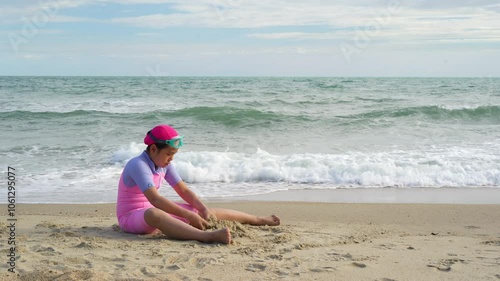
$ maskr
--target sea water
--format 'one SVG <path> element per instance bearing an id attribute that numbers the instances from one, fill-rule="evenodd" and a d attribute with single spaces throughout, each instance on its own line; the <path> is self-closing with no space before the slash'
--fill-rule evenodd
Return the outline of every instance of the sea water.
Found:
<path id="1" fill-rule="evenodd" d="M 159 123 L 171 124 L 184 138 L 184 144 L 173 162 L 184 181 L 203 199 L 220 198 L 233 198 L 282 190 L 367 188 L 376 189 L 391 187 L 408 189 L 429 188 L 500 188 L 500 78 L 305 78 L 215 77 L 0 77 L 0 157 L 5 176 L 9 166 L 16 169 L 17 201 L 23 203 L 92 203 L 115 202 L 120 174 L 127 161 L 144 150 L 143 140 L 145 133 Z M 166 182 L 160 190 L 163 195 L 175 199 L 175 194 Z"/>

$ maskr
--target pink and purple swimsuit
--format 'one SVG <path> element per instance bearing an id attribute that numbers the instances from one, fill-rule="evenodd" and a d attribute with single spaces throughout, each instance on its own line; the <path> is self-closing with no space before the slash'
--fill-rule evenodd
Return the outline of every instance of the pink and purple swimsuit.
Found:
<path id="1" fill-rule="evenodd" d="M 156 208 L 148 201 L 143 192 L 150 188 L 160 188 L 163 177 L 172 187 L 181 181 L 180 177 L 177 173 L 174 166 L 171 164 L 164 168 L 156 167 L 145 151 L 142 154 L 130 160 L 125 166 L 119 181 L 116 211 L 119 225 L 122 230 L 126 232 L 140 234 L 151 233 L 157 229 L 150 226 L 145 222 L 144 213 L 148 208 Z M 187 204 L 176 203 L 180 206 L 194 212 L 198 210 Z M 186 219 L 172 215 L 175 217 L 187 223 Z"/>

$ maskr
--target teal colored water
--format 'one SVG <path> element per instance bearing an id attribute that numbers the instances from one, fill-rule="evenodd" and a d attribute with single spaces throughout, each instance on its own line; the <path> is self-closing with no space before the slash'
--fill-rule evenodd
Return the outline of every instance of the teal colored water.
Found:
<path id="1" fill-rule="evenodd" d="M 3 132 L 0 141 L 0 154 L 3 167 L 12 166 L 18 171 L 20 202 L 114 202 L 116 195 L 116 187 L 121 170 L 126 161 L 143 151 L 142 139 L 148 130 L 159 123 L 172 124 L 185 138 L 185 145 L 175 158 L 175 164 L 183 179 L 204 198 L 241 196 L 287 189 L 333 188 L 430 187 L 500 187 L 500 78 L 268 78 L 220 77 L 0 77 L 0 123 Z M 162 188 L 166 196 L 173 195 L 168 188 Z"/>

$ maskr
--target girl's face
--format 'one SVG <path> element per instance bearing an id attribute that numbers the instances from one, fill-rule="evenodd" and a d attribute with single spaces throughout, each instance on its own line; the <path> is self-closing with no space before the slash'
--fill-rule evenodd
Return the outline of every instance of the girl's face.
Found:
<path id="1" fill-rule="evenodd" d="M 178 152 L 178 149 L 172 147 L 168 147 L 161 150 L 157 150 L 159 149 L 154 144 L 150 149 L 150 153 L 149 155 L 154 164 L 158 167 L 164 167 L 168 166 L 173 159 L 175 154 Z"/>

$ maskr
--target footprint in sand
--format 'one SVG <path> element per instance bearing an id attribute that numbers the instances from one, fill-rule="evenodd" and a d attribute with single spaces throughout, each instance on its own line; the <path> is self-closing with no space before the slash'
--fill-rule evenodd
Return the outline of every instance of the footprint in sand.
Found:
<path id="1" fill-rule="evenodd" d="M 56 250 L 55 248 L 48 246 L 50 247 L 45 247 L 40 245 L 32 248 L 33 251 L 38 253 L 44 256 L 50 256 L 61 255 L 61 252 L 57 251 Z"/>
<path id="2" fill-rule="evenodd" d="M 271 235 L 271 237 L 267 239 L 267 241 L 273 244 L 283 244 L 288 242 L 292 240 L 292 236 L 289 234 L 282 234 L 280 235 Z"/>
<path id="3" fill-rule="evenodd" d="M 327 254 L 330 258 L 330 260 L 335 261 L 342 261 L 351 260 L 353 259 L 351 254 L 347 253 L 348 254 L 342 254 L 334 252 L 330 253 L 327 253 Z"/>
<path id="4" fill-rule="evenodd" d="M 274 271 L 275 274 L 281 277 L 289 276 L 290 274 L 290 272 L 282 269 L 278 269 Z"/>
<path id="5" fill-rule="evenodd" d="M 87 265 L 91 265 L 91 262 L 88 260 L 81 257 L 69 257 L 65 259 L 65 262 L 69 264 L 78 265 L 82 265 L 86 264 Z"/>
<path id="6" fill-rule="evenodd" d="M 203 257 L 199 258 L 192 258 L 190 262 L 196 266 L 198 268 L 203 268 L 208 265 L 211 265 L 220 264 L 220 263 L 217 259 L 208 257 Z"/>
<path id="7" fill-rule="evenodd" d="M 151 266 L 142 267 L 140 271 L 141 271 L 141 273 L 147 276 L 152 277 L 157 276 L 157 275 L 162 273 L 165 266 L 153 265 Z"/>
<path id="8" fill-rule="evenodd" d="M 335 271 L 335 268 L 333 267 L 327 267 L 329 266 L 325 267 L 317 268 L 310 269 L 310 271 L 319 273 L 322 272 L 331 272 Z"/>
<path id="9" fill-rule="evenodd" d="M 367 267 L 366 264 L 357 262 L 353 262 L 352 265 L 359 268 L 365 268 Z"/>
<path id="10" fill-rule="evenodd" d="M 65 227 L 65 225 L 61 224 L 58 225 L 48 221 L 42 221 L 42 222 L 36 225 L 35 227 L 36 229 L 41 228 L 57 229 L 61 229 Z"/>
<path id="11" fill-rule="evenodd" d="M 396 245 L 391 243 L 386 243 L 388 244 L 380 244 L 379 243 L 378 248 L 385 250 L 390 250 L 394 248 L 395 246 L 396 248 Z"/>
<path id="12" fill-rule="evenodd" d="M 255 272 L 260 272 L 264 271 L 267 267 L 265 264 L 257 263 L 250 263 L 252 264 L 248 264 L 247 269 L 248 271 Z"/>
<path id="13" fill-rule="evenodd" d="M 480 227 L 472 225 L 468 226 L 465 226 L 466 229 L 480 229 Z"/>
<path id="14" fill-rule="evenodd" d="M 446 265 L 442 264 L 430 264 L 426 265 L 429 267 L 433 267 L 439 270 L 444 272 L 448 272 L 451 271 L 451 266 Z"/>
<path id="15" fill-rule="evenodd" d="M 166 267 L 166 269 L 174 271 L 181 270 L 182 268 L 181 266 L 177 265 L 174 265 Z"/>
<path id="16" fill-rule="evenodd" d="M 300 243 L 295 245 L 294 249 L 299 250 L 303 250 L 307 249 L 320 247 L 322 246 L 321 244 L 307 243 Z"/>
<path id="17" fill-rule="evenodd" d="M 87 280 L 92 279 L 96 277 L 94 273 L 92 271 L 88 270 L 74 270 L 67 272 L 57 278 L 59 280 Z"/>
<path id="18" fill-rule="evenodd" d="M 461 259 L 444 259 L 446 260 L 441 260 L 437 263 L 432 263 L 427 265 L 428 267 L 432 267 L 444 272 L 448 272 L 451 271 L 451 266 L 455 264 L 456 263 L 463 263 L 463 264 L 467 263 L 465 260 Z"/>
<path id="19" fill-rule="evenodd" d="M 102 248 L 102 246 L 97 244 L 98 243 L 90 242 L 82 242 L 75 246 L 74 246 L 75 248 L 86 249 L 93 249 Z"/>
<path id="20" fill-rule="evenodd" d="M 255 249 L 254 249 L 250 247 L 244 247 L 231 251 L 232 254 L 238 254 L 251 256 L 252 255 L 255 253 Z"/>
<path id="21" fill-rule="evenodd" d="M 331 253 L 327 253 L 328 257 L 328 260 L 333 261 L 350 261 L 354 262 L 352 264 L 358 267 L 362 268 L 366 267 L 366 265 L 362 263 L 359 262 L 362 261 L 372 261 L 377 260 L 378 256 L 365 256 L 357 255 L 359 256 L 354 256 L 349 253 L 345 254 L 338 253 L 336 252 L 329 252 Z"/>
<path id="22" fill-rule="evenodd" d="M 190 255 L 174 255 L 176 256 L 172 256 L 164 258 L 164 262 L 167 264 L 175 264 L 188 262 L 190 259 Z"/>
<path id="23" fill-rule="evenodd" d="M 275 254 L 267 256 L 268 259 L 277 260 L 283 260 L 283 255 L 279 254 L 280 255 Z"/>
<path id="24" fill-rule="evenodd" d="M 496 246 L 500 246 L 500 240 L 489 240 L 481 242 L 481 244 L 488 245 Z"/>
<path id="25" fill-rule="evenodd" d="M 53 260 L 41 260 L 40 262 L 43 264 L 53 266 L 59 266 L 60 264 L 60 262 Z"/>

